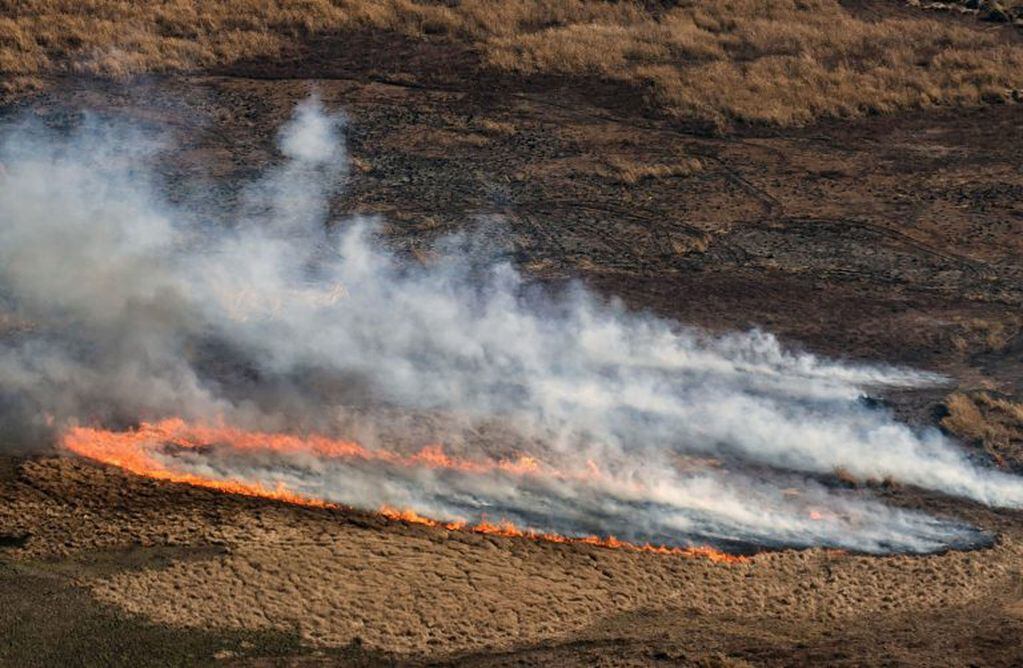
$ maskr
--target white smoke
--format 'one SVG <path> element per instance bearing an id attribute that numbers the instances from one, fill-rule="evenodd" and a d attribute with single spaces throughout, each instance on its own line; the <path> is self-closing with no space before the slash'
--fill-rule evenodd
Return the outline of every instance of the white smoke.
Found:
<path id="1" fill-rule="evenodd" d="M 373 239 L 373 220 L 329 220 L 329 198 L 348 178 L 342 116 L 328 114 L 313 100 L 301 105 L 279 137 L 283 163 L 245 188 L 235 213 L 167 203 L 148 175 L 160 145 L 143 136 L 91 122 L 70 138 L 23 125 L 3 139 L 0 185 L 0 306 L 33 326 L 0 339 L 0 404 L 7 422 L 127 421 L 171 415 L 273 426 L 314 426 L 358 437 L 372 446 L 415 447 L 436 440 L 469 456 L 494 457 L 525 451 L 563 469 L 594 461 L 606 475 L 592 482 L 396 471 L 306 458 L 272 466 L 239 456 L 170 456 L 169 465 L 210 474 L 284 482 L 297 490 L 359 506 L 400 505 L 450 518 L 502 513 L 535 528 L 617 533 L 678 543 L 692 539 L 801 545 L 827 544 L 869 551 L 926 551 L 976 540 L 973 530 L 816 485 L 805 474 L 830 474 L 840 467 L 860 478 L 886 478 L 1002 506 L 1023 507 L 1020 479 L 978 466 L 937 430 L 915 430 L 860 400 L 872 388 L 922 385 L 941 381 L 933 375 L 876 365 L 850 365 L 785 351 L 773 336 L 757 331 L 717 338 L 601 301 L 578 287 L 556 295 L 537 291 L 508 263 L 493 262 L 476 238 L 449 238 L 429 267 L 404 262 Z M 716 458 L 722 467 L 688 471 L 678 463 L 694 455 Z"/>

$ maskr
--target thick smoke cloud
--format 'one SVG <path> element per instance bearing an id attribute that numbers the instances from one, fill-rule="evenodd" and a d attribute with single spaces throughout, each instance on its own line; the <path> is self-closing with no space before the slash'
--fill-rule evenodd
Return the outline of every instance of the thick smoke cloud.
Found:
<path id="1" fill-rule="evenodd" d="M 124 424 L 171 415 L 281 429 L 311 428 L 335 432 L 373 447 L 416 448 L 435 441 L 467 456 L 498 457 L 524 451 L 562 470 L 599 466 L 601 477 L 587 482 L 398 471 L 343 462 L 258 460 L 235 453 L 164 455 L 181 470 L 286 483 L 293 489 L 360 506 L 399 505 L 451 518 L 503 515 L 537 528 L 608 533 L 680 543 L 693 540 L 926 551 L 976 540 L 973 530 L 816 485 L 808 478 L 842 469 L 860 478 L 886 478 L 1002 506 L 1023 506 L 1021 480 L 977 465 L 937 430 L 915 430 L 860 400 L 869 389 L 940 383 L 933 375 L 877 365 L 849 365 L 784 350 L 770 334 L 757 331 L 717 338 L 599 300 L 578 287 L 555 295 L 537 290 L 507 263 L 493 262 L 477 238 L 448 238 L 428 267 L 403 262 L 375 240 L 372 220 L 328 220 L 328 201 L 348 177 L 342 118 L 312 100 L 300 106 L 278 137 L 282 163 L 245 188 L 234 212 L 168 203 L 147 170 L 161 144 L 136 131 L 92 121 L 68 138 L 24 124 L 3 137 L 0 185 L 0 307 L 15 326 L 0 334 L 0 408 L 5 429 L 31 433 L 75 423 Z M 712 458 L 716 466 L 691 464 Z"/>

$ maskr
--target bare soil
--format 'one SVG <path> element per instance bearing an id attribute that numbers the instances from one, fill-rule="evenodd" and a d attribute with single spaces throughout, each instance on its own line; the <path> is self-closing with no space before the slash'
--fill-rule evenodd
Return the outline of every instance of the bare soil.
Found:
<path id="1" fill-rule="evenodd" d="M 274 160 L 273 131 L 313 89 L 352 118 L 348 137 L 356 168 L 335 212 L 381 215 L 385 239 L 415 261 L 431 261 L 429 247 L 441 234 L 476 226 L 537 280 L 556 286 L 575 277 L 629 305 L 717 331 L 762 326 L 794 345 L 841 358 L 883 360 L 939 371 L 952 378 L 949 388 L 885 397 L 906 420 L 938 425 L 948 391 L 991 392 L 1019 403 L 1023 392 L 1023 106 L 1005 105 L 929 111 L 788 129 L 741 127 L 728 135 L 647 114 L 633 91 L 607 81 L 485 75 L 468 50 L 384 34 L 317 37 L 291 59 L 242 63 L 220 71 L 145 78 L 127 84 L 71 78 L 1 109 L 7 118 L 29 113 L 58 128 L 75 123 L 83 107 L 165 129 L 179 147 L 159 158 L 169 194 L 205 190 L 213 173 L 218 199 L 230 203 L 235 182 Z M 1023 659 L 1023 516 L 901 487 L 873 489 L 889 502 L 962 518 L 999 535 L 991 549 L 917 557 L 865 557 L 818 550 L 765 554 L 742 566 L 465 534 L 401 524 L 354 512 L 301 508 L 147 481 L 62 457 L 21 457 L 0 464 L 0 664 L 311 665 L 400 663 L 478 665 L 1021 665 Z M 983 442 L 966 443 L 984 457 Z"/>

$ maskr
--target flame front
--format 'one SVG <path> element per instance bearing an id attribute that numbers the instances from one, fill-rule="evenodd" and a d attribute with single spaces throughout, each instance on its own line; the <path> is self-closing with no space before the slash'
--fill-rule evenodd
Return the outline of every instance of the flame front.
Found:
<path id="1" fill-rule="evenodd" d="M 183 446 L 185 442 L 173 438 L 178 429 L 186 425 L 182 420 L 166 420 L 155 424 L 143 423 L 138 431 L 117 432 L 83 427 L 76 427 L 66 431 L 62 439 L 62 445 L 69 450 L 88 459 L 115 466 L 141 476 L 215 490 L 227 493 L 266 498 L 310 507 L 334 507 L 331 503 L 292 492 L 281 483 L 272 489 L 258 483 L 232 479 L 223 480 L 169 470 L 142 446 L 156 438 L 161 438 L 165 442 Z"/>
<path id="2" fill-rule="evenodd" d="M 85 427 L 72 427 L 63 434 L 62 445 L 77 455 L 149 478 L 211 489 L 226 493 L 265 498 L 309 507 L 336 508 L 337 504 L 293 491 L 281 482 L 271 488 L 257 482 L 231 478 L 224 479 L 173 471 L 149 451 L 156 444 L 187 449 L 221 445 L 242 452 L 266 451 L 284 454 L 306 453 L 325 458 L 357 459 L 369 462 L 376 461 L 393 465 L 445 469 L 467 474 L 503 473 L 513 475 L 544 475 L 559 479 L 599 478 L 602 474 L 592 461 L 581 474 L 565 473 L 527 456 L 504 460 L 473 460 L 449 456 L 440 445 L 431 445 L 409 455 L 367 448 L 355 442 L 332 439 L 318 435 L 301 436 L 245 430 L 225 425 L 192 424 L 176 417 L 151 423 L 143 421 L 137 429 L 121 432 Z M 690 557 L 702 557 L 718 563 L 746 563 L 750 558 L 727 554 L 710 547 L 675 547 L 627 542 L 614 537 L 586 536 L 574 537 L 522 528 L 508 521 L 469 523 L 461 520 L 446 522 L 423 516 L 411 509 L 397 509 L 384 506 L 378 509 L 379 514 L 391 520 L 457 531 L 566 544 L 583 544 L 611 549 Z"/>
<path id="3" fill-rule="evenodd" d="M 384 506 L 377 512 L 391 520 L 444 528 L 453 531 L 468 531 L 474 533 L 566 544 L 582 544 L 611 549 L 690 557 L 702 557 L 718 563 L 748 563 L 751 558 L 724 553 L 708 546 L 690 547 L 672 547 L 647 543 L 641 544 L 620 540 L 612 536 L 605 537 L 595 536 L 572 537 L 550 532 L 539 532 L 520 528 L 507 520 L 494 523 L 485 521 L 474 525 L 468 525 L 463 522 L 441 522 L 420 515 L 409 509 L 400 510 Z"/>

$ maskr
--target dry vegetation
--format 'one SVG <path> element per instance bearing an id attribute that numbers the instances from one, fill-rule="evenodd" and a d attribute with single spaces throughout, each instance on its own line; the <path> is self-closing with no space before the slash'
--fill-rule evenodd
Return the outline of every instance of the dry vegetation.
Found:
<path id="1" fill-rule="evenodd" d="M 1023 468 L 1023 404 L 996 397 L 984 392 L 971 395 L 956 392 L 946 400 L 948 415 L 940 422 L 944 428 L 984 449 L 1000 466 L 1017 469 Z"/>
<path id="2" fill-rule="evenodd" d="M 315 33 L 372 29 L 472 45 L 489 68 L 526 75 L 537 73 L 600 77 L 629 84 L 647 92 L 646 99 L 663 112 L 725 124 L 734 120 L 796 125 L 826 116 L 849 116 L 942 104 L 972 104 L 988 99 L 1009 98 L 1023 86 L 1023 45 L 1010 29 L 993 29 L 941 20 L 926 12 L 870 21 L 851 14 L 836 0 L 736 0 L 718 3 L 683 1 L 671 9 L 650 10 L 645 3 L 574 0 L 471 0 L 441 4 L 396 0 L 225 0 L 213 3 L 190 0 L 0 0 L 0 70 L 7 91 L 35 87 L 48 74 L 66 72 L 121 76 L 142 72 L 197 69 L 257 57 L 272 57 Z"/>
<path id="3" fill-rule="evenodd" d="M 702 170 L 702 163 L 696 158 L 684 158 L 674 162 L 650 164 L 615 155 L 608 158 L 596 171 L 602 176 L 609 177 L 627 185 L 633 185 L 642 181 L 668 178 L 689 176 Z"/>
<path id="4" fill-rule="evenodd" d="M 12 481 L 0 480 L 0 535 L 28 537 L 21 546 L 6 549 L 3 558 L 64 568 L 100 600 L 159 624 L 196 629 L 272 629 L 297 631 L 309 646 L 340 647 L 354 641 L 373 649 L 438 657 L 456 650 L 498 651 L 550 640 L 561 642 L 593 624 L 635 611 L 663 614 L 672 633 L 693 652 L 714 652 L 721 639 L 734 632 L 745 646 L 758 636 L 785 646 L 808 641 L 863 619 L 876 620 L 911 617 L 925 622 L 934 611 L 978 604 L 990 606 L 1020 605 L 1016 585 L 1023 546 L 1017 531 L 1007 532 L 995 547 L 982 553 L 954 551 L 923 557 L 898 556 L 880 559 L 820 549 L 761 554 L 751 563 L 727 565 L 707 561 L 449 532 L 326 510 L 311 510 L 141 479 L 69 459 L 47 458 L 22 463 Z M 132 549 L 190 549 L 195 557 L 176 560 L 162 568 L 118 569 L 116 556 Z M 687 633 L 702 627 L 716 639 L 704 648 Z M 929 644 L 926 623 L 914 624 L 913 643 Z M 1013 619 L 1000 612 L 995 624 L 1011 624 Z M 806 665 L 832 665 L 821 658 Z"/>

